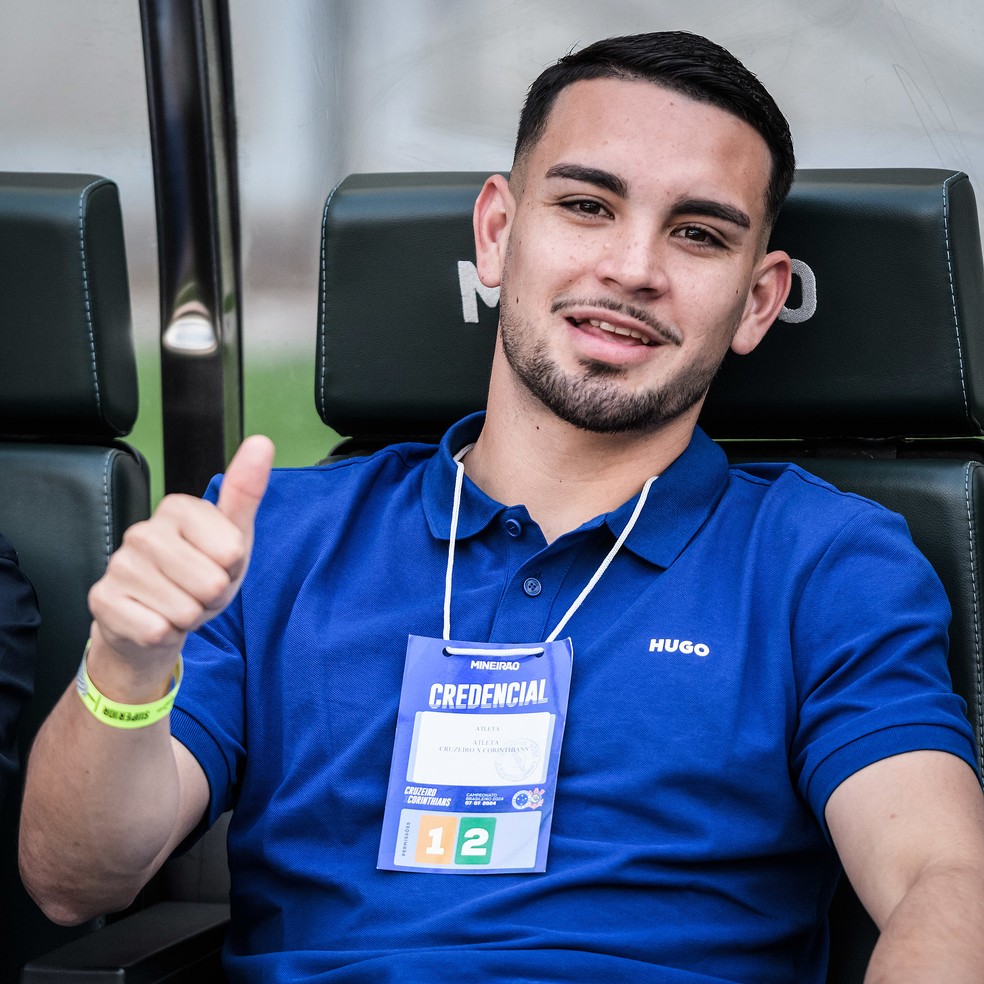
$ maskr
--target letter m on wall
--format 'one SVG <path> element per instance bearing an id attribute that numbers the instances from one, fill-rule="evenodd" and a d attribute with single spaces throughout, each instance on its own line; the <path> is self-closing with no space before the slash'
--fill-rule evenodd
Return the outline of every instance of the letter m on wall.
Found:
<path id="1" fill-rule="evenodd" d="M 494 307 L 499 303 L 500 287 L 487 287 L 480 281 L 475 264 L 470 261 L 457 261 L 459 284 L 462 302 L 463 321 L 467 323 L 479 323 L 478 302 L 479 296 L 488 307 Z"/>

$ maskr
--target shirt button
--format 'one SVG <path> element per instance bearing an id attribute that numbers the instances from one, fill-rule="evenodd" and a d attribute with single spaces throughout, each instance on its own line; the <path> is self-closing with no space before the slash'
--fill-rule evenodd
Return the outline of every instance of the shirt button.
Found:
<path id="1" fill-rule="evenodd" d="M 511 537 L 519 537 L 522 532 L 522 524 L 517 519 L 510 517 L 505 521 L 504 525 L 507 532 Z"/>
<path id="2" fill-rule="evenodd" d="M 538 579 L 531 577 L 525 580 L 523 584 L 523 591 L 530 597 L 536 597 L 542 592 L 542 585 Z"/>

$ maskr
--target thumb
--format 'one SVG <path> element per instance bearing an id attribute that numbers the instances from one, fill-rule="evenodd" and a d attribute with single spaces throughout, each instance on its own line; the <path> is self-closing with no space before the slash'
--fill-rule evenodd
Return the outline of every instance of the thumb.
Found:
<path id="1" fill-rule="evenodd" d="M 255 435 L 244 440 L 230 462 L 223 478 L 217 504 L 219 511 L 236 525 L 242 532 L 251 536 L 253 523 L 257 509 L 267 487 L 274 456 L 274 446 L 268 437 Z"/>

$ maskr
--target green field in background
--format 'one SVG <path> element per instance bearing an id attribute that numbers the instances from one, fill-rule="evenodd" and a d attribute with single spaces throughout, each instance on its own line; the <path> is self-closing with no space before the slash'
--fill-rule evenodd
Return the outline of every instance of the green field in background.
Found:
<path id="1" fill-rule="evenodd" d="M 314 464 L 326 455 L 338 439 L 336 433 L 321 422 L 314 404 L 314 369 L 312 360 L 299 358 L 279 360 L 268 358 L 247 361 L 244 371 L 244 422 L 246 434 L 263 433 L 272 438 L 277 447 L 276 465 L 282 467 Z M 140 409 L 137 423 L 127 440 L 147 458 L 150 467 L 152 502 L 157 503 L 163 494 L 163 459 L 161 421 L 161 391 L 159 361 L 157 353 L 138 353 L 138 371 L 140 391 Z"/>

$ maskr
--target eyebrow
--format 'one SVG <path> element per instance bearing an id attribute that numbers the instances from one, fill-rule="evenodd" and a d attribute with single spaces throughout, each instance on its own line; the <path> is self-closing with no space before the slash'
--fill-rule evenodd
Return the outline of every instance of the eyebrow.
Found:
<path id="1" fill-rule="evenodd" d="M 673 207 L 674 214 L 681 215 L 700 215 L 725 221 L 744 229 L 750 229 L 751 223 L 749 216 L 743 211 L 728 204 L 712 200 L 692 198 L 678 200 Z"/>
<path id="2" fill-rule="evenodd" d="M 613 173 L 600 169 L 572 163 L 560 163 L 551 167 L 546 173 L 546 178 L 563 178 L 592 184 L 605 189 L 619 197 L 624 199 L 628 197 L 628 185 L 624 180 Z"/>

